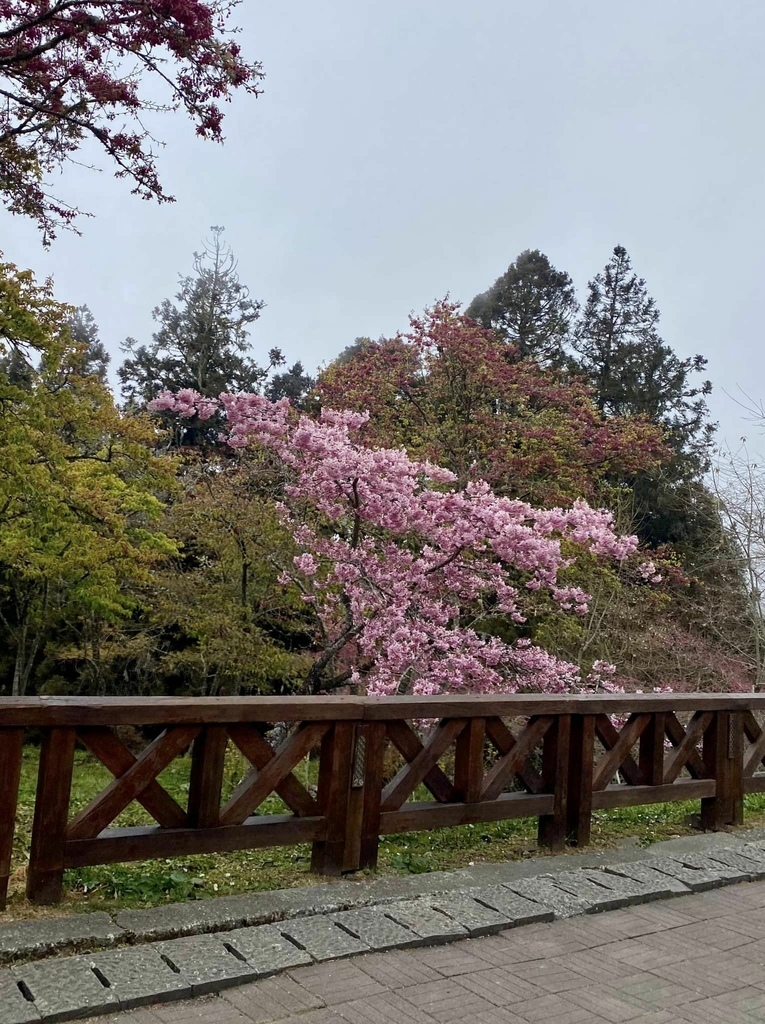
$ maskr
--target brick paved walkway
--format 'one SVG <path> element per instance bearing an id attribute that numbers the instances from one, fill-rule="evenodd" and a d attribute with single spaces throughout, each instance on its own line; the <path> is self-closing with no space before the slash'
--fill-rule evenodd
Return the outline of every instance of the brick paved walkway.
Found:
<path id="1" fill-rule="evenodd" d="M 746 1024 L 765 1021 L 765 881 L 549 924 L 524 926 L 485 938 L 461 941 L 445 946 L 375 954 L 298 969 L 213 996 L 100 1018 L 98 1024 L 361 1024 L 575 1024 L 611 1022 Z"/>

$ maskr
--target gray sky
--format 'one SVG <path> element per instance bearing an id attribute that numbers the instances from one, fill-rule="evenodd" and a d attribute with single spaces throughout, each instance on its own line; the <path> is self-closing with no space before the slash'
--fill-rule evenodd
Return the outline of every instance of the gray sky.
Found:
<path id="1" fill-rule="evenodd" d="M 763 0 L 580 0 L 375 0 L 245 0 L 238 14 L 243 48 L 266 69 L 265 94 L 257 100 L 240 97 L 228 108 L 225 147 L 201 143 L 180 113 L 157 124 L 168 147 L 160 154 L 161 177 L 178 202 L 161 208 L 130 196 L 124 182 L 77 168 L 67 173 L 59 191 L 97 216 L 82 223 L 83 238 L 63 235 L 46 254 L 32 226 L 0 212 L 0 245 L 9 259 L 55 278 L 58 298 L 90 306 L 115 359 L 124 336 L 151 337 L 151 309 L 175 290 L 178 272 L 186 272 L 210 225 L 221 224 L 240 261 L 240 277 L 267 306 L 251 337 L 257 355 L 276 345 L 312 369 L 361 335 L 391 334 L 407 325 L 407 314 L 448 293 L 465 302 L 487 287 L 524 248 L 540 248 L 584 290 L 617 243 L 624 244 L 662 311 L 662 335 L 682 355 L 705 354 L 716 392 L 711 405 L 726 438 L 756 433 L 724 391 L 765 397 L 762 295 L 765 15 Z"/>

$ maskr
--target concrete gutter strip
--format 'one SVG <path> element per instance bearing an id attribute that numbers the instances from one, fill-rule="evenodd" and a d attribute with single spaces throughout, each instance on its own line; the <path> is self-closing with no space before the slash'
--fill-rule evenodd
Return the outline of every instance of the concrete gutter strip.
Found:
<path id="1" fill-rule="evenodd" d="M 765 828 L 734 833 L 713 833 L 682 837 L 645 848 L 637 846 L 607 851 L 586 851 L 500 863 L 484 863 L 453 871 L 355 881 L 346 880 L 312 886 L 173 904 L 151 909 L 122 911 L 110 917 L 107 913 L 91 913 L 16 922 L 0 926 L 0 966 L 67 952 L 89 951 L 230 930 L 379 905 L 395 901 L 495 885 L 503 885 L 540 876 L 583 869 L 608 869 L 613 865 L 646 863 L 660 857 L 703 855 L 723 849 L 733 852 L 748 844 L 765 843 Z"/>
<path id="2" fill-rule="evenodd" d="M 122 913 L 114 921 L 106 914 L 79 915 L 63 919 L 20 922 L 0 928 L 0 951 L 9 968 L 0 969 L 0 1024 L 63 1021 L 197 995 L 256 980 L 294 967 L 383 950 L 434 944 L 490 934 L 523 925 L 637 905 L 673 895 L 688 894 L 739 882 L 765 879 L 765 832 L 685 837 L 642 850 L 567 855 L 517 863 L 480 865 L 454 872 L 355 883 L 350 882 Z M 33 959 L 72 949 L 84 950 L 75 956 Z"/>

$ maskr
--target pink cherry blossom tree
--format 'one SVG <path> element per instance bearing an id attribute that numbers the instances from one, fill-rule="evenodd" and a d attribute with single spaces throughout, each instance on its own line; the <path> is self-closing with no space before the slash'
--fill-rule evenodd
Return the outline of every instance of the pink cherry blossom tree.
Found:
<path id="1" fill-rule="evenodd" d="M 507 641 L 480 628 L 489 616 L 501 616 L 520 627 L 534 592 L 545 592 L 565 613 L 586 613 L 588 594 L 560 583 L 559 576 L 573 561 L 569 552 L 579 548 L 606 558 L 624 560 L 636 553 L 637 538 L 616 536 L 610 514 L 578 501 L 570 508 L 537 509 L 524 502 L 495 495 L 485 482 L 474 482 L 458 491 L 453 473 L 430 463 L 414 461 L 402 450 L 366 446 L 362 439 L 367 415 L 325 409 L 317 420 L 296 414 L 286 399 L 273 403 L 256 394 L 222 394 L 219 405 L 191 391 L 161 394 L 151 409 L 207 419 L 220 408 L 225 417 L 227 444 L 247 457 L 248 449 L 270 450 L 286 482 L 279 510 L 299 552 L 283 567 L 282 584 L 297 587 L 316 621 L 316 652 L 305 687 L 315 693 L 350 685 L 370 694 L 509 693 L 524 690 L 559 692 L 608 683 L 609 667 L 598 663 L 585 679 L 576 667 L 523 639 Z M 642 571 L 655 577 L 653 566 Z"/>

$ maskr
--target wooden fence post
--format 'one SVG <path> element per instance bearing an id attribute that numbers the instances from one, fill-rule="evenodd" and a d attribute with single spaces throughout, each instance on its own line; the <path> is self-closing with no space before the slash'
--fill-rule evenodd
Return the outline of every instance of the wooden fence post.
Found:
<path id="1" fill-rule="evenodd" d="M 457 737 L 455 755 L 454 780 L 456 798 L 466 803 L 478 803 L 481 797 L 484 769 L 484 747 L 486 731 L 486 721 L 482 718 L 471 718 Z"/>
<path id="2" fill-rule="evenodd" d="M 191 827 L 202 828 L 212 828 L 219 824 L 224 765 L 228 736 L 225 727 L 220 725 L 206 725 L 193 744 L 188 803 L 188 823 Z"/>
<path id="3" fill-rule="evenodd" d="M 325 839 L 314 843 L 312 848 L 311 871 L 322 875 L 341 875 L 345 867 L 345 854 L 350 792 L 353 772 L 355 723 L 347 721 L 337 721 L 325 735 L 321 744 L 317 800 L 320 814 L 326 818 L 326 828 Z"/>
<path id="4" fill-rule="evenodd" d="M 743 717 L 740 712 L 716 711 L 712 721 L 705 732 L 703 740 L 703 760 L 716 782 L 716 796 L 701 800 L 701 824 L 703 829 L 715 831 L 727 825 L 739 825 L 743 823 Z"/>
<path id="5" fill-rule="evenodd" d="M 4 910 L 6 905 L 11 863 L 23 749 L 24 729 L 20 728 L 0 729 L 0 910 Z"/>
<path id="6" fill-rule="evenodd" d="M 639 769 L 643 785 L 662 786 L 664 779 L 664 765 L 665 717 L 662 712 L 656 712 L 651 714 L 651 720 L 640 736 L 639 743 Z"/>
<path id="7" fill-rule="evenodd" d="M 383 782 L 383 765 L 386 731 L 385 722 L 376 722 L 357 727 L 356 743 L 354 757 L 354 769 L 349 800 L 349 811 L 346 835 L 346 851 L 343 871 L 353 871 L 376 867 L 378 858 L 380 823 L 380 810 Z"/>
<path id="8" fill-rule="evenodd" d="M 571 722 L 571 731 L 569 769 L 566 800 L 567 840 L 571 845 L 583 846 L 589 844 L 591 830 L 593 770 L 594 764 L 595 716 L 588 714 L 573 714 Z"/>
<path id="9" fill-rule="evenodd" d="M 538 845 L 559 852 L 564 849 L 566 841 L 571 729 L 572 715 L 558 715 L 543 741 L 542 770 L 543 792 L 554 794 L 553 814 L 540 816 L 538 826 Z"/>
<path id="10" fill-rule="evenodd" d="M 76 733 L 73 728 L 55 727 L 43 731 L 27 881 L 27 895 L 31 903 L 50 904 L 59 902 L 61 898 L 64 868 L 64 857 L 73 768 Z"/>

